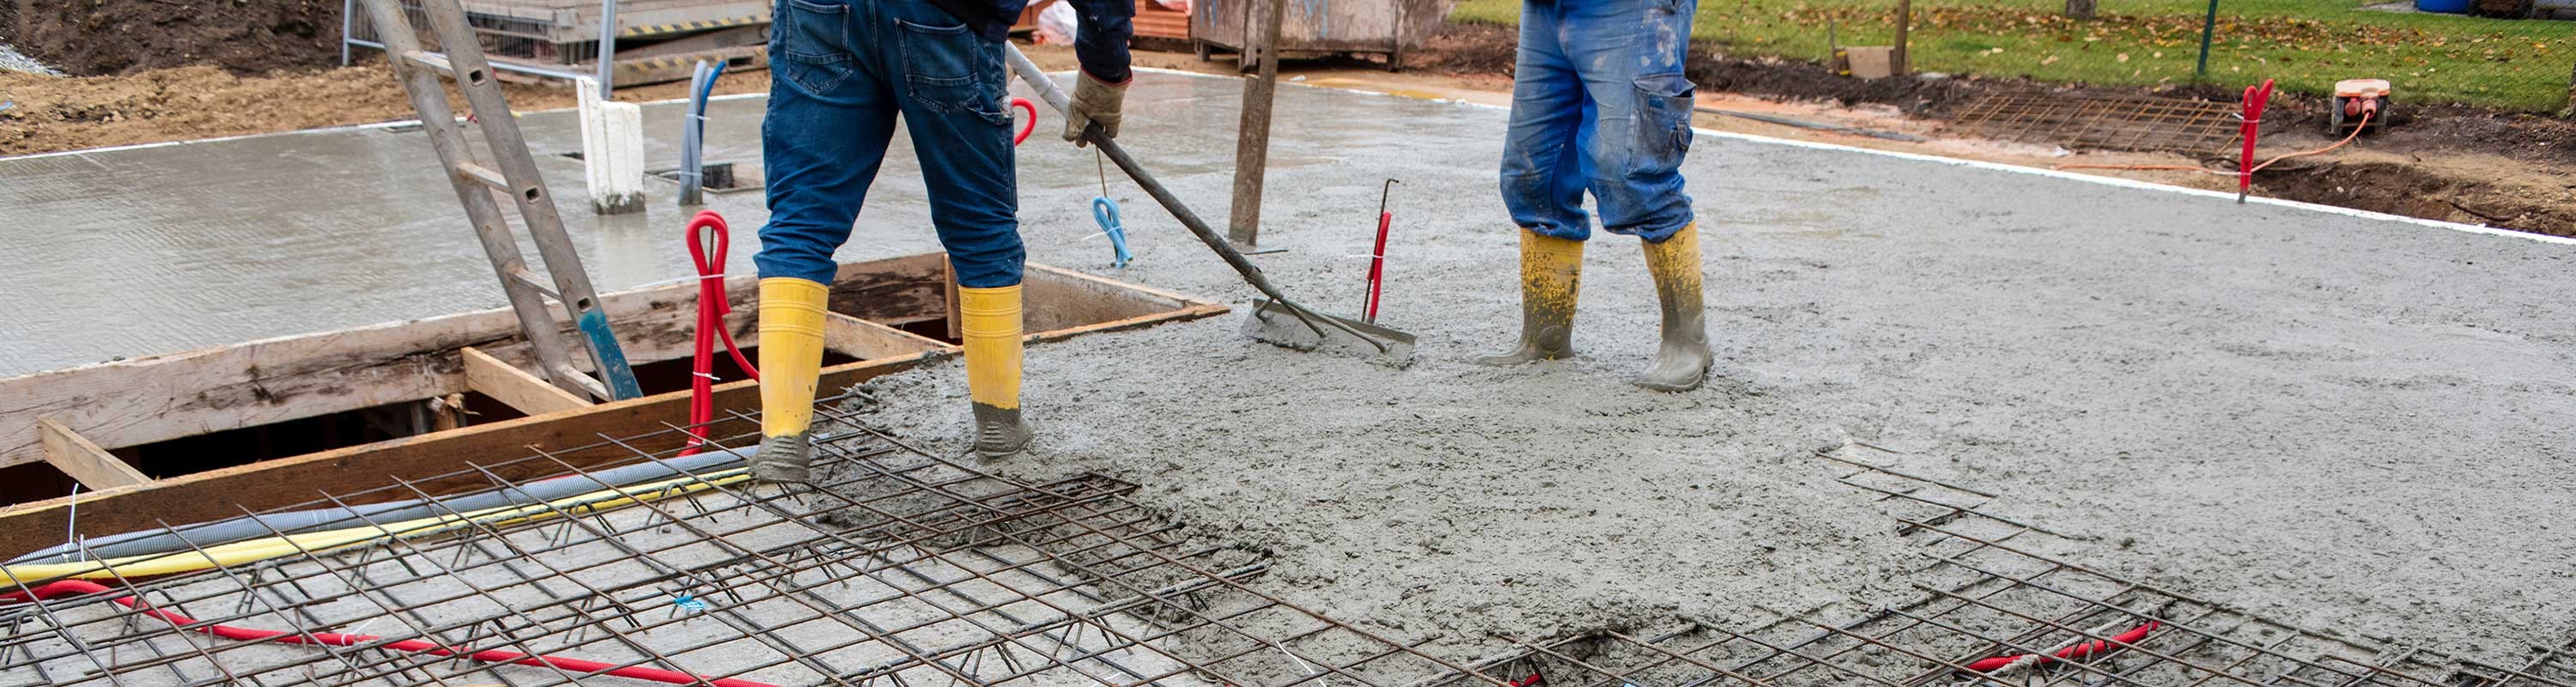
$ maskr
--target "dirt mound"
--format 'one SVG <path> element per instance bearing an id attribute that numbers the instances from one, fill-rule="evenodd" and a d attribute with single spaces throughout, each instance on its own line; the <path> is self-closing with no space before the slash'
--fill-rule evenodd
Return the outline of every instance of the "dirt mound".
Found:
<path id="1" fill-rule="evenodd" d="M 1408 69 L 1465 74 L 1510 74 L 1515 66 L 1518 36 L 1517 28 L 1496 25 L 1451 23 L 1442 25 L 1427 41 L 1424 48 L 1407 56 L 1406 65 Z"/>
<path id="2" fill-rule="evenodd" d="M 337 65 L 341 3 L 322 0 L 0 0 L 0 40 L 55 68 L 77 76 L 132 74 L 154 69 L 210 63 L 239 76 L 278 70 L 301 70 Z"/>
<path id="3" fill-rule="evenodd" d="M 407 97 L 382 65 L 310 73 L 241 78 L 211 66 L 196 66 L 125 76 L 62 78 L 0 72 L 0 89 L 19 105 L 0 114 L 0 155 L 234 135 L 410 118 Z"/>

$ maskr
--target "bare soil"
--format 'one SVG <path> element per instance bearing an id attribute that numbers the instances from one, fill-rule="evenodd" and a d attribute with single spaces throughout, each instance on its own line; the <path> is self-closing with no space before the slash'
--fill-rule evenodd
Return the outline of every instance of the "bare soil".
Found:
<path id="1" fill-rule="evenodd" d="M 303 70 L 337 65 L 340 30 L 340 3 L 332 0 L 0 0 L 0 40 L 55 68 L 76 76 L 134 75 L 148 70 L 209 64 L 238 75 L 254 75 L 276 70 Z"/>
<path id="2" fill-rule="evenodd" d="M 241 76 L 207 65 L 150 70 L 131 75 L 61 78 L 0 71 L 0 100 L 14 100 L 18 106 L 0 113 L 0 155 L 18 155 L 413 119 L 407 96 L 388 68 L 380 62 L 348 68 Z M 504 84 L 509 101 L 520 112 L 574 107 L 574 93 L 566 87 L 538 84 Z M 682 97 L 684 83 L 620 89 L 619 100 L 644 101 Z M 766 78 L 754 77 L 719 82 L 718 94 L 766 90 Z M 464 101 L 451 92 L 450 103 L 462 112 Z"/>

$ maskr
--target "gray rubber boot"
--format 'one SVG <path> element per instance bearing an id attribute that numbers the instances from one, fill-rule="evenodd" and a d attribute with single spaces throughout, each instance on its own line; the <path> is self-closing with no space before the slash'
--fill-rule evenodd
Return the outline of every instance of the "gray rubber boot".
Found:
<path id="1" fill-rule="evenodd" d="M 1544 236 L 1524 230 L 1521 244 L 1522 306 L 1524 321 L 1518 344 L 1509 351 L 1474 359 L 1479 364 L 1505 366 L 1537 361 L 1572 357 L 1571 328 L 1575 314 L 1583 242 Z"/>
<path id="2" fill-rule="evenodd" d="M 764 437 L 759 452 L 748 460 L 750 476 L 756 481 L 771 483 L 803 483 L 808 481 L 810 473 L 810 446 L 809 433 Z"/>
<path id="3" fill-rule="evenodd" d="M 1689 225 L 1662 243 L 1644 244 L 1647 262 L 1657 288 L 1661 315 L 1661 345 L 1653 365 L 1632 381 L 1639 386 L 1658 391 L 1679 392 L 1692 390 L 1702 385 L 1714 361 L 1705 330 L 1704 295 L 1700 253 L 1694 225 Z"/>
<path id="4" fill-rule="evenodd" d="M 1033 437 L 1033 432 L 1024 420 L 1020 409 L 1003 409 L 976 402 L 972 406 L 976 429 L 973 451 L 985 459 L 996 459 L 1011 456 L 1024 450 Z"/>

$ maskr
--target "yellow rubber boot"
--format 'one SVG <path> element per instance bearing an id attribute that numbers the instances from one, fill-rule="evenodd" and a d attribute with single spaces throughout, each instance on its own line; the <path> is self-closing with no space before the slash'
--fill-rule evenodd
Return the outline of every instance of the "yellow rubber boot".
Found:
<path id="1" fill-rule="evenodd" d="M 1705 330 L 1702 260 L 1694 222 L 1661 243 L 1644 243 L 1644 252 L 1660 301 L 1662 342 L 1653 365 L 1634 380 L 1637 385 L 1654 390 L 1676 392 L 1692 390 L 1703 383 L 1714 361 Z"/>
<path id="2" fill-rule="evenodd" d="M 822 357 L 828 286 L 798 278 L 774 277 L 759 280 L 758 343 L 763 439 L 759 453 L 749 461 L 750 476 L 758 481 L 783 483 L 807 481 L 810 470 L 810 429 Z"/>
<path id="3" fill-rule="evenodd" d="M 1020 285 L 989 288 L 959 288 L 961 328 L 975 426 L 974 451 L 985 458 L 998 458 L 1021 452 L 1033 435 L 1022 417 L 1019 398 L 1023 355 L 1022 289 Z"/>
<path id="4" fill-rule="evenodd" d="M 1517 347 L 1503 353 L 1479 358 L 1475 362 L 1491 365 L 1514 365 L 1533 361 L 1565 358 L 1573 355 L 1570 338 L 1576 306 L 1584 242 L 1546 236 L 1522 229 L 1520 256 L 1521 260 L 1523 327 Z"/>

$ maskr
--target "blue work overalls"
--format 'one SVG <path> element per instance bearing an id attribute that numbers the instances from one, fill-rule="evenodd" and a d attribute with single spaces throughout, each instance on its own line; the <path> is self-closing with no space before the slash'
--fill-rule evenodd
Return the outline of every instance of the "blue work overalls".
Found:
<path id="1" fill-rule="evenodd" d="M 1590 237 L 1590 222 L 1581 204 L 1587 189 L 1594 195 L 1604 229 L 1660 243 L 1693 221 L 1679 168 L 1690 146 L 1694 89 L 1683 71 L 1696 0 L 1525 0 L 1521 16 L 1513 102 L 1499 185 L 1506 206 L 1517 225 L 1545 236 L 1581 241 Z"/>

